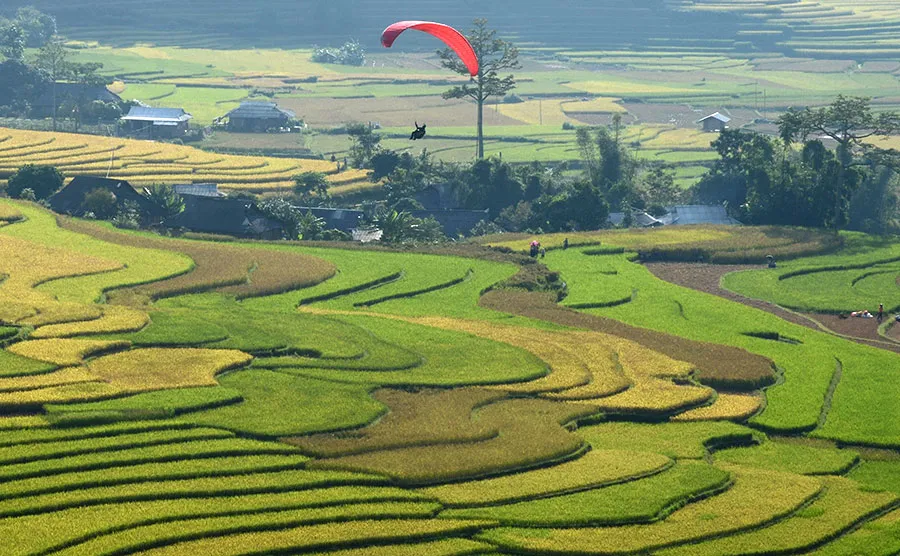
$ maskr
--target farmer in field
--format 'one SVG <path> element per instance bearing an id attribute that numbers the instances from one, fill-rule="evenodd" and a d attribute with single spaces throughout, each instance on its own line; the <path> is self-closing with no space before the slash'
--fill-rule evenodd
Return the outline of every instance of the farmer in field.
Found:
<path id="1" fill-rule="evenodd" d="M 425 136 L 426 132 L 426 124 L 421 125 L 423 126 L 418 126 L 417 122 L 415 122 L 416 130 L 411 133 L 410 140 L 414 140 L 421 139 Z"/>
<path id="2" fill-rule="evenodd" d="M 884 312 L 884 307 L 883 303 L 880 303 L 878 307 L 877 316 L 877 320 L 880 324 L 883 320 Z"/>

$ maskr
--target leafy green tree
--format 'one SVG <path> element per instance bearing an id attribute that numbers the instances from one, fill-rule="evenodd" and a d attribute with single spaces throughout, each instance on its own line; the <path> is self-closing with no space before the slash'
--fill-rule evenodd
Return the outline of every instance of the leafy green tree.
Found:
<path id="1" fill-rule="evenodd" d="M 293 179 L 295 183 L 293 191 L 300 203 L 306 205 L 313 204 L 316 200 L 321 201 L 329 198 L 328 189 L 329 183 L 324 173 L 308 171 L 297 175 Z"/>
<path id="2" fill-rule="evenodd" d="M 34 66 L 42 72 L 50 82 L 51 86 L 52 118 L 52 128 L 56 131 L 59 104 L 57 98 L 57 83 L 70 78 L 72 74 L 72 65 L 69 61 L 69 51 L 65 47 L 61 37 L 52 37 L 39 51 L 34 61 Z"/>
<path id="3" fill-rule="evenodd" d="M 31 104 L 37 93 L 43 88 L 45 81 L 41 73 L 35 69 L 19 61 L 5 60 L 0 65 L 0 115 L 17 116 L 27 116 Z"/>
<path id="4" fill-rule="evenodd" d="M 104 86 L 109 83 L 109 79 L 96 73 L 103 67 L 103 63 L 89 62 L 86 63 L 73 63 L 69 65 L 70 77 L 71 81 L 80 85 L 78 89 L 78 93 L 73 102 L 72 109 L 73 118 L 75 121 L 75 131 L 77 132 L 80 126 L 82 119 L 82 112 L 89 103 L 86 93 L 91 88 L 100 86 Z"/>
<path id="5" fill-rule="evenodd" d="M 41 12 L 32 6 L 25 6 L 19 8 L 16 13 L 15 21 L 22 30 L 25 36 L 25 45 L 30 48 L 38 48 L 43 46 L 57 31 L 56 19 L 52 16 Z"/>
<path id="6" fill-rule="evenodd" d="M 309 240 L 313 240 L 320 239 L 320 236 L 324 230 L 325 224 L 325 220 L 314 215 L 311 211 L 308 211 L 300 217 L 297 223 L 298 230 L 300 239 Z"/>
<path id="7" fill-rule="evenodd" d="M 364 168 L 368 167 L 373 156 L 378 150 L 379 144 L 382 138 L 380 134 L 375 134 L 371 125 L 360 123 L 347 124 L 347 132 L 351 142 L 351 146 L 349 152 L 351 163 L 355 168 Z"/>
<path id="8" fill-rule="evenodd" d="M 23 190 L 27 188 L 32 190 L 38 200 L 47 199 L 62 187 L 64 180 L 63 175 L 55 166 L 27 164 L 22 167 L 9 178 L 7 186 L 7 193 L 10 197 L 19 198 Z"/>
<path id="9" fill-rule="evenodd" d="M 481 209 L 488 208 L 492 214 L 497 214 L 504 208 L 514 204 L 523 199 L 524 188 L 510 165 L 496 158 L 475 160 L 469 170 L 470 177 L 462 185 L 458 194 L 464 206 L 471 209 Z"/>
<path id="10" fill-rule="evenodd" d="M 294 206 L 287 200 L 283 198 L 271 198 L 261 201 L 258 205 L 259 210 L 267 217 L 281 224 L 284 231 L 284 239 L 297 240 L 300 236 L 300 222 L 304 215 L 301 210 Z"/>
<path id="11" fill-rule="evenodd" d="M 15 22 L 8 22 L 0 23 L 0 52 L 8 61 L 21 62 L 24 60 L 25 39 L 25 34 L 21 27 Z"/>
<path id="12" fill-rule="evenodd" d="M 479 70 L 477 75 L 471 78 L 470 82 L 455 87 L 443 93 L 443 98 L 448 99 L 470 98 L 475 101 L 477 109 L 477 146 L 476 157 L 480 159 L 484 158 L 483 108 L 485 100 L 493 96 L 503 96 L 515 87 L 516 83 L 513 74 L 500 77 L 500 73 L 521 67 L 518 58 L 518 49 L 510 43 L 496 37 L 496 31 L 487 28 L 487 20 L 475 18 L 473 27 L 467 36 L 479 60 Z M 443 67 L 462 75 L 468 76 L 469 72 L 465 65 L 451 49 L 445 49 L 438 52 Z"/>
<path id="13" fill-rule="evenodd" d="M 84 197 L 81 208 L 86 213 L 91 213 L 96 218 L 104 220 L 111 218 L 117 214 L 119 208 L 116 196 L 108 190 L 103 188 L 98 188 L 88 192 Z"/>
<path id="14" fill-rule="evenodd" d="M 778 118 L 779 134 L 786 145 L 800 138 L 805 142 L 809 136 L 815 134 L 826 136 L 838 143 L 835 151 L 837 164 L 836 173 L 830 187 L 829 195 L 833 203 L 833 209 L 828 221 L 829 227 L 836 229 L 847 223 L 849 201 L 859 183 L 859 175 L 854 170 L 854 166 L 865 166 L 869 164 L 868 159 L 892 156 L 888 151 L 876 147 L 865 141 L 870 137 L 890 135 L 900 130 L 900 114 L 893 112 L 874 113 L 871 109 L 871 99 L 864 97 L 847 97 L 840 95 L 829 106 L 816 109 L 806 108 L 802 110 L 791 109 Z"/>
<path id="15" fill-rule="evenodd" d="M 179 195 L 171 185 L 163 184 L 154 184 L 145 189 L 147 199 L 153 203 L 159 210 L 162 221 L 168 220 L 184 211 L 185 205 L 184 199 Z"/>
<path id="16" fill-rule="evenodd" d="M 676 204 L 680 199 L 681 195 L 681 191 L 675 183 L 675 173 L 672 168 L 661 165 L 655 165 L 643 177 L 646 195 L 648 204 L 665 207 Z"/>

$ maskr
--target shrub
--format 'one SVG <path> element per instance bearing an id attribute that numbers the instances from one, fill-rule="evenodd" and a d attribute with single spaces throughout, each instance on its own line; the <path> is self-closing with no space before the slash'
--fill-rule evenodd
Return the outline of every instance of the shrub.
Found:
<path id="1" fill-rule="evenodd" d="M 7 194 L 11 197 L 20 198 L 25 189 L 31 189 L 36 199 L 46 199 L 63 187 L 64 176 L 55 166 L 27 164 L 22 167 L 9 178 L 7 186 Z"/>
<path id="2" fill-rule="evenodd" d="M 116 196 L 108 190 L 103 188 L 98 188 L 91 191 L 86 194 L 82 203 L 82 209 L 86 211 L 94 214 L 96 218 L 105 220 L 115 215 L 118 208 Z"/>

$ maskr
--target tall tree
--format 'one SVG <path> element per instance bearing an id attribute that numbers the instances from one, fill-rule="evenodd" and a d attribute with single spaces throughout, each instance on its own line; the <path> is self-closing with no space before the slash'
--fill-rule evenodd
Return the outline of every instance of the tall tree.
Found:
<path id="1" fill-rule="evenodd" d="M 72 65 L 68 60 L 69 52 L 64 46 L 62 37 L 54 36 L 40 49 L 33 65 L 45 74 L 51 83 L 52 119 L 52 129 L 56 131 L 58 106 L 57 97 L 57 81 L 68 79 L 71 75 Z"/>
<path id="2" fill-rule="evenodd" d="M 477 75 L 471 78 L 470 82 L 453 88 L 443 93 L 444 99 L 472 98 L 477 105 L 477 158 L 481 160 L 484 156 L 483 117 L 483 106 L 486 99 L 492 96 L 502 96 L 514 88 L 516 83 L 513 75 L 499 76 L 502 72 L 521 67 L 518 60 L 518 49 L 510 43 L 496 37 L 496 31 L 487 28 L 487 19 L 474 19 L 474 26 L 467 36 L 479 60 L 479 70 Z M 469 75 L 469 71 L 455 53 L 448 48 L 437 52 L 441 59 L 442 66 L 462 75 Z"/>
<path id="3" fill-rule="evenodd" d="M 873 113 L 870 105 L 871 99 L 864 97 L 846 97 L 840 94 L 831 105 L 818 109 L 790 110 L 777 119 L 781 138 L 787 144 L 799 138 L 805 141 L 812 134 L 827 136 L 837 143 L 836 154 L 838 166 L 831 193 L 834 206 L 829 225 L 836 230 L 847 222 L 847 207 L 860 179 L 852 167 L 868 165 L 867 158 L 880 158 L 888 152 L 865 142 L 867 138 L 874 136 L 884 136 L 900 131 L 900 114 L 893 112 Z"/>
<path id="4" fill-rule="evenodd" d="M 22 62 L 24 58 L 25 38 L 25 33 L 17 23 L 7 21 L 0 23 L 0 52 L 8 61 L 17 62 Z"/>
<path id="5" fill-rule="evenodd" d="M 91 62 L 86 63 L 69 63 L 69 79 L 79 86 L 75 95 L 72 101 L 72 111 L 75 122 L 75 131 L 78 132 L 82 117 L 82 112 L 88 103 L 88 91 L 96 87 L 106 86 L 110 80 L 96 73 L 103 67 L 103 63 Z"/>

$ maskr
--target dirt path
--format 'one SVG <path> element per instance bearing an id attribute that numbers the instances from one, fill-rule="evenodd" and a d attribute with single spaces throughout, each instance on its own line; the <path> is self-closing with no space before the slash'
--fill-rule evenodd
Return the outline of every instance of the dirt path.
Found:
<path id="1" fill-rule="evenodd" d="M 765 301 L 748 298 L 724 289 L 720 285 L 721 277 L 730 272 L 741 270 L 758 269 L 760 265 L 724 265 L 661 262 L 644 264 L 655 276 L 668 282 L 715 295 L 772 313 L 790 322 L 816 330 L 823 330 L 863 344 L 900 353 L 900 342 L 893 343 L 878 334 L 876 319 L 840 318 L 836 315 L 815 313 L 806 314 L 790 311 Z M 900 340 L 900 327 L 895 327 L 892 331 L 894 339 Z"/>

